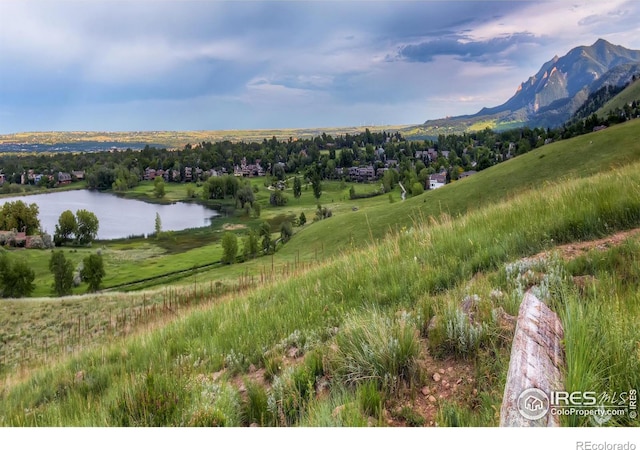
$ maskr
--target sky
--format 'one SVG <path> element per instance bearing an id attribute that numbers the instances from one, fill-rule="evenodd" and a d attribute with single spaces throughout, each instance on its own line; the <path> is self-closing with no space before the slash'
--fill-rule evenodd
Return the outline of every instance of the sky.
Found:
<path id="1" fill-rule="evenodd" d="M 481 108 L 501 105 L 515 93 L 518 86 L 537 72 L 543 63 L 580 45 L 592 45 L 599 37 L 631 49 L 640 49 L 640 2 L 635 0 L 513 1 L 318 1 L 97 0 L 0 0 L 0 133 L 50 131 L 221 130 L 417 124 L 429 119 L 477 113 Z"/>

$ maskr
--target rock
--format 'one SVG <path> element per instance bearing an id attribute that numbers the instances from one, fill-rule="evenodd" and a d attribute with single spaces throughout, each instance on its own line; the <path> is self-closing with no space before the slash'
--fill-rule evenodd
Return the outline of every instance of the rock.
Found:
<path id="1" fill-rule="evenodd" d="M 463 378 L 459 378 L 456 382 L 457 385 L 461 384 L 463 380 L 461 379 Z"/>
<path id="2" fill-rule="evenodd" d="M 251 423 L 249 427 L 258 427 L 260 426 L 256 423 Z"/>
<path id="3" fill-rule="evenodd" d="M 443 379 L 442 381 L 442 385 L 444 388 L 448 388 L 450 385 L 447 381 Z"/>
<path id="4" fill-rule="evenodd" d="M 428 400 L 430 403 L 434 403 L 436 402 L 436 398 L 432 395 L 431 394 L 428 398 Z"/>
<path id="5" fill-rule="evenodd" d="M 441 379 L 441 377 L 439 373 L 434 373 L 432 378 L 435 382 L 439 382 Z"/>
<path id="6" fill-rule="evenodd" d="M 449 366 L 451 367 L 449 367 L 445 370 L 448 370 L 446 371 L 450 373 L 453 372 L 453 367 Z"/>
<path id="7" fill-rule="evenodd" d="M 424 396 L 427 396 L 431 393 L 430 389 L 426 386 L 424 386 L 421 390 L 421 391 Z"/>
<path id="8" fill-rule="evenodd" d="M 75 382 L 78 383 L 83 381 L 85 377 L 85 375 L 84 371 L 78 371 L 75 375 Z"/>
<path id="9" fill-rule="evenodd" d="M 250 364 L 249 369 L 248 368 L 249 373 L 255 373 L 257 370 L 256 366 L 254 364 Z"/>
<path id="10" fill-rule="evenodd" d="M 441 374 L 444 374 L 445 372 L 445 370 L 443 369 L 439 369 L 439 371 L 437 371 Z"/>
<path id="11" fill-rule="evenodd" d="M 299 354 L 299 349 L 296 347 L 291 347 L 288 351 L 287 355 L 288 355 L 289 358 L 296 358 Z"/>

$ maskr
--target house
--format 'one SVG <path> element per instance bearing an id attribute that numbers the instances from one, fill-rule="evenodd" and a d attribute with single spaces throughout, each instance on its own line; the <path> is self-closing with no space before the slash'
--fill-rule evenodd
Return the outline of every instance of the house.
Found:
<path id="1" fill-rule="evenodd" d="M 431 189 L 436 189 L 441 187 L 445 185 L 446 183 L 446 172 L 441 172 L 443 173 L 433 174 L 429 176 L 429 184 L 428 188 Z"/>
<path id="2" fill-rule="evenodd" d="M 72 180 L 72 177 L 70 173 L 62 172 L 58 172 L 57 179 L 57 181 L 59 185 L 63 185 L 70 184 Z"/>
<path id="3" fill-rule="evenodd" d="M 149 167 L 148 166 L 145 170 L 143 178 L 145 179 L 143 180 L 154 180 L 156 176 L 156 170 Z"/>
<path id="4" fill-rule="evenodd" d="M 398 161 L 395 159 L 387 159 L 385 162 L 385 167 L 390 168 L 395 167 L 398 165 Z"/>
<path id="5" fill-rule="evenodd" d="M 72 177 L 75 177 L 76 180 L 84 180 L 85 176 L 85 172 L 81 170 L 76 170 L 71 172 Z"/>
<path id="6" fill-rule="evenodd" d="M 423 162 L 429 161 L 430 158 L 429 155 L 428 151 L 418 150 L 415 153 L 415 159 L 425 161 Z"/>
<path id="7" fill-rule="evenodd" d="M 187 182 L 191 182 L 193 178 L 192 176 L 193 172 L 193 171 L 192 167 L 186 166 L 184 169 L 184 181 Z"/>
<path id="8" fill-rule="evenodd" d="M 368 166 L 353 167 L 349 168 L 349 176 L 352 181 L 364 182 L 365 181 L 374 181 L 376 178 L 376 172 L 373 166 L 370 165 Z"/>
<path id="9" fill-rule="evenodd" d="M 468 177 L 477 173 L 477 171 L 473 170 L 469 170 L 471 171 L 466 171 L 459 174 L 458 178 L 459 180 L 464 178 Z"/>

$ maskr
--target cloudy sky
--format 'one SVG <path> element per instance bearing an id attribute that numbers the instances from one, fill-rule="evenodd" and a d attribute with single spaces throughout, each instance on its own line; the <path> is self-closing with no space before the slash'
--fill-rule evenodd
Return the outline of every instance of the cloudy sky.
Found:
<path id="1" fill-rule="evenodd" d="M 634 0 L 518 1 L 304 1 L 114 0 L 108 1 L 0 0 L 0 133 L 54 130 L 103 130 L 107 131 L 289 128 L 420 123 L 428 119 L 474 113 L 483 107 L 500 105 L 515 93 L 516 88 L 555 55 L 562 56 L 575 46 L 593 44 L 599 37 L 632 49 L 640 49 L 640 2 Z"/>

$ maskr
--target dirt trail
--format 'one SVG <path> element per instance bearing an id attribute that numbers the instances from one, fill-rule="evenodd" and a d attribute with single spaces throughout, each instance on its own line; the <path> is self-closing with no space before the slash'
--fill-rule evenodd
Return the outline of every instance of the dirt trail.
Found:
<path id="1" fill-rule="evenodd" d="M 557 246 L 550 250 L 543 251 L 532 257 L 532 258 L 546 257 L 556 252 L 564 259 L 573 259 L 582 255 L 587 252 L 595 249 L 596 250 L 603 251 L 619 245 L 626 240 L 630 238 L 636 238 L 640 233 L 640 228 L 636 228 L 629 230 L 623 231 L 604 238 L 590 241 L 576 242 Z"/>

